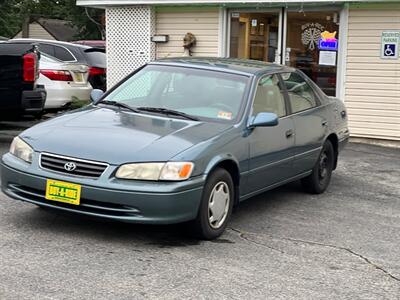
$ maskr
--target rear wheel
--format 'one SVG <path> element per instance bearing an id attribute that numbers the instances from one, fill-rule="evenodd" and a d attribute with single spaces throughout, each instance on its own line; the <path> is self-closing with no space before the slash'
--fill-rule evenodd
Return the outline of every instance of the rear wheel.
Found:
<path id="1" fill-rule="evenodd" d="M 302 184 L 306 191 L 314 194 L 318 194 L 322 193 L 326 190 L 329 185 L 332 173 L 334 166 L 335 156 L 333 147 L 331 142 L 328 139 L 324 144 L 324 145 L 320 154 L 318 160 L 315 165 L 311 174 L 301 180 Z"/>
<path id="2" fill-rule="evenodd" d="M 224 169 L 218 168 L 210 174 L 204 187 L 202 198 L 197 218 L 193 222 L 194 231 L 199 238 L 210 240 L 219 237 L 224 231 L 232 211 L 234 195 L 234 185 L 230 174 Z"/>

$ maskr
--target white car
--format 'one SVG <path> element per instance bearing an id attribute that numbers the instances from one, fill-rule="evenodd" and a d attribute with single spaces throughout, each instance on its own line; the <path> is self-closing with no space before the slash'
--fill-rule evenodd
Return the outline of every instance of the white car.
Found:
<path id="1" fill-rule="evenodd" d="M 40 74 L 37 84 L 44 85 L 47 92 L 47 96 L 45 104 L 45 109 L 60 109 L 77 100 L 89 100 L 92 87 L 88 81 L 88 66 L 82 64 L 72 63 L 66 63 L 42 53 L 39 64 Z"/>

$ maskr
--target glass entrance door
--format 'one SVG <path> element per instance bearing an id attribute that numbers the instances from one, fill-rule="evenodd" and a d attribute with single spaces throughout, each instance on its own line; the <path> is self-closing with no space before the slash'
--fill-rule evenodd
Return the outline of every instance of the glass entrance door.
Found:
<path id="1" fill-rule="evenodd" d="M 231 13 L 230 40 L 230 57 L 257 60 L 269 62 L 273 62 L 277 59 L 279 23 L 279 13 Z"/>
<path id="2" fill-rule="evenodd" d="M 321 12 L 287 12 L 287 32 L 285 60 L 286 65 L 298 68 L 308 75 L 327 95 L 336 96 L 337 56 L 338 51 L 339 17 L 339 13 L 336 11 L 325 11 Z"/>

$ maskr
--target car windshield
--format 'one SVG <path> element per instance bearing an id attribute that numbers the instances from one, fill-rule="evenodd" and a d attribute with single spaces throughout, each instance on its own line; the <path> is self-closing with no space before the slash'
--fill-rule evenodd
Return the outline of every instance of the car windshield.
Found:
<path id="1" fill-rule="evenodd" d="M 119 102 L 123 103 L 135 108 L 141 108 L 145 110 L 149 108 L 161 108 L 181 112 L 194 117 L 227 122 L 233 122 L 239 115 L 243 105 L 246 88 L 249 77 L 246 76 L 215 71 L 190 68 L 160 65 L 149 65 L 136 73 L 107 96 L 105 100 Z"/>

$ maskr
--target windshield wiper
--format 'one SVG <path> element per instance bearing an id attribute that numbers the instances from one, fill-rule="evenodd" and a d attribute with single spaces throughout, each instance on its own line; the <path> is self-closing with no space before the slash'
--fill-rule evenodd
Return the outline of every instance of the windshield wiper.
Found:
<path id="1" fill-rule="evenodd" d="M 138 107 L 137 110 L 142 111 L 158 113 L 167 115 L 171 115 L 178 116 L 191 120 L 195 121 L 199 121 L 199 119 L 195 117 L 182 112 L 165 108 L 151 107 Z"/>
<path id="2" fill-rule="evenodd" d="M 122 108 L 124 108 L 131 111 L 136 113 L 140 113 L 140 111 L 139 110 L 124 103 L 115 101 L 105 100 L 103 100 L 97 103 L 98 104 L 103 104 L 110 105 Z"/>

